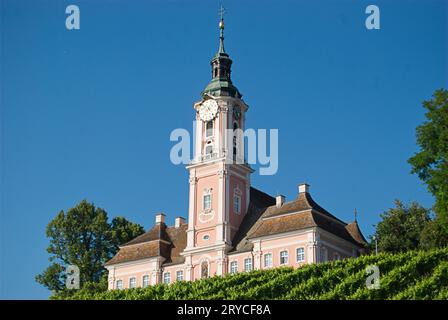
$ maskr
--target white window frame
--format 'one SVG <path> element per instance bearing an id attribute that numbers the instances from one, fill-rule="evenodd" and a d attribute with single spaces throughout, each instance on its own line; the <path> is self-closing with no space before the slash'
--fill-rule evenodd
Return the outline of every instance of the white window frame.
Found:
<path id="1" fill-rule="evenodd" d="M 230 273 L 233 274 L 237 273 L 238 271 L 238 262 L 236 261 L 232 261 L 230 264 Z"/>
<path id="2" fill-rule="evenodd" d="M 135 276 L 131 277 L 129 279 L 129 288 L 136 288 L 137 286 L 137 280 Z"/>
<path id="3" fill-rule="evenodd" d="M 171 282 L 171 277 L 170 272 L 164 272 L 163 277 L 163 283 L 166 284 L 170 284 Z"/>
<path id="4" fill-rule="evenodd" d="M 264 268 L 271 268 L 273 265 L 272 253 L 268 253 L 264 254 L 263 258 L 263 262 Z M 268 257 L 268 261 L 267 259 Z M 270 263 L 267 263 L 268 262 Z"/>
<path id="5" fill-rule="evenodd" d="M 142 280 L 142 287 L 145 288 L 150 286 L 150 279 L 149 275 L 143 275 Z"/>
<path id="6" fill-rule="evenodd" d="M 123 289 L 123 280 L 119 279 L 120 280 L 116 280 L 116 289 L 121 290 Z"/>
<path id="7" fill-rule="evenodd" d="M 204 212 L 208 212 L 212 210 L 212 193 L 211 189 L 209 189 L 203 192 L 202 201 L 202 208 Z M 209 197 L 209 201 L 207 202 L 208 206 L 206 206 L 206 197 Z"/>
<path id="8" fill-rule="evenodd" d="M 183 270 L 177 270 L 176 273 L 176 281 L 183 281 Z"/>
<path id="9" fill-rule="evenodd" d="M 244 270 L 245 272 L 249 272 L 253 270 L 253 261 L 252 257 L 249 257 L 244 259 Z"/>
<path id="10" fill-rule="evenodd" d="M 289 262 L 289 254 L 288 250 L 282 250 L 281 252 L 280 250 L 279 257 L 280 261 L 280 265 L 287 265 Z M 284 253 L 286 253 L 286 256 L 284 257 L 282 257 L 283 252 Z M 282 259 L 287 259 L 283 262 L 282 263 Z"/>
<path id="11" fill-rule="evenodd" d="M 303 247 L 300 247 L 296 248 L 296 262 L 305 262 L 305 248 Z M 301 251 L 299 254 L 299 250 Z"/>

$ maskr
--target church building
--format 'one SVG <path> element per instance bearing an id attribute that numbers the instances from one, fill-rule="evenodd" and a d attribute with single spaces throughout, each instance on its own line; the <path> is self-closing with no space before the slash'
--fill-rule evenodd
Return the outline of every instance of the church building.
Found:
<path id="1" fill-rule="evenodd" d="M 167 226 L 164 213 L 156 214 L 154 226 L 147 232 L 120 246 L 116 255 L 104 265 L 108 272 L 108 289 L 119 289 L 141 287 L 163 283 L 169 284 L 178 281 L 191 281 L 218 275 L 284 266 L 299 267 L 303 265 L 359 256 L 366 249 L 366 241 L 356 221 L 349 223 L 342 221 L 317 204 L 311 196 L 308 183 L 298 184 L 297 197 L 292 201 L 286 203 L 284 195 L 273 197 L 251 186 L 251 175 L 254 171 L 244 160 L 244 144 L 236 134 L 231 138 L 224 133 L 229 130 L 245 130 L 245 121 L 248 108 L 239 91 L 231 82 L 231 69 L 232 61 L 224 48 L 224 22 L 222 16 L 219 24 L 220 34 L 218 51 L 211 61 L 211 80 L 202 93 L 200 101 L 194 103 L 196 121 L 194 158 L 187 167 L 189 174 L 189 198 L 188 221 L 181 217 L 176 218 L 174 226 Z"/>

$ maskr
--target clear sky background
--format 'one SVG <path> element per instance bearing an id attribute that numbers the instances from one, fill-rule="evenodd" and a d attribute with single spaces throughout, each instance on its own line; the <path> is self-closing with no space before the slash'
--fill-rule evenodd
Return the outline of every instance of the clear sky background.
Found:
<path id="1" fill-rule="evenodd" d="M 34 281 L 34 276 L 48 266 L 46 225 L 62 209 L 67 210 L 84 198 L 107 210 L 110 217 L 121 215 L 148 228 L 152 226 L 155 212 L 164 211 L 170 224 L 177 215 L 188 216 L 188 178 L 186 168 L 170 163 L 170 132 L 177 127 L 191 129 L 194 114 L 192 106 L 210 79 L 210 60 L 218 48 L 218 1 L 202 1 L 48 0 L 44 1 L 0 0 L 1 36 L 1 143 L 0 298 L 48 298 L 49 292 Z M 271 194 L 284 193 L 290 201 L 297 195 L 297 183 L 307 181 L 315 201 L 345 221 L 353 221 L 353 210 L 357 207 L 361 228 L 367 236 L 372 233 L 381 213 L 394 205 L 397 198 L 407 202 L 414 200 L 430 208 L 434 200 L 416 176 L 411 175 L 407 159 L 416 152 L 415 128 L 424 121 L 423 100 L 430 99 L 435 88 L 448 87 L 448 1 L 341 1 L 223 1 L 226 12 L 225 46 L 233 61 L 233 81 L 250 107 L 247 117 L 248 128 L 279 128 L 279 172 L 273 176 L 253 175 L 253 186 Z M 81 11 L 81 30 L 69 31 L 65 28 L 65 7 L 70 4 L 77 4 Z M 365 27 L 365 7 L 370 4 L 379 5 L 381 12 L 381 30 L 368 31 Z"/>

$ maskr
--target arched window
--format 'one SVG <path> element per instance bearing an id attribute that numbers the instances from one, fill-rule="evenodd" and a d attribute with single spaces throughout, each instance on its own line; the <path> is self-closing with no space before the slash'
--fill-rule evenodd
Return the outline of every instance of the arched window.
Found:
<path id="1" fill-rule="evenodd" d="M 203 261 L 201 264 L 201 278 L 208 278 L 209 276 L 209 266 L 207 261 Z"/>
<path id="2" fill-rule="evenodd" d="M 204 189 L 203 196 L 203 205 L 202 210 L 206 212 L 209 212 L 212 208 L 212 190 L 210 189 Z"/>
<path id="3" fill-rule="evenodd" d="M 214 126 L 213 125 L 213 121 L 208 121 L 206 124 L 206 137 L 210 137 L 213 136 L 213 130 Z"/>

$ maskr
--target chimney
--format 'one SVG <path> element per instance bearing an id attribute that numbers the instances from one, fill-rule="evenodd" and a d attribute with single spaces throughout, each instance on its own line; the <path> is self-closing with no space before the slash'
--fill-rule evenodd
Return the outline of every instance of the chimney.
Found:
<path id="1" fill-rule="evenodd" d="M 309 185 L 306 183 L 302 183 L 298 185 L 298 188 L 299 194 L 305 193 L 309 193 Z"/>
<path id="2" fill-rule="evenodd" d="M 185 218 L 181 217 L 176 217 L 175 220 L 175 228 L 179 228 L 182 225 L 186 223 L 186 222 Z"/>
<path id="3" fill-rule="evenodd" d="M 155 223 L 158 224 L 165 223 L 165 214 L 163 213 L 157 213 L 156 216 Z"/>
<path id="4" fill-rule="evenodd" d="M 278 208 L 282 207 L 283 203 L 284 205 L 285 200 L 285 196 L 283 195 L 277 195 L 276 198 L 276 207 Z"/>

